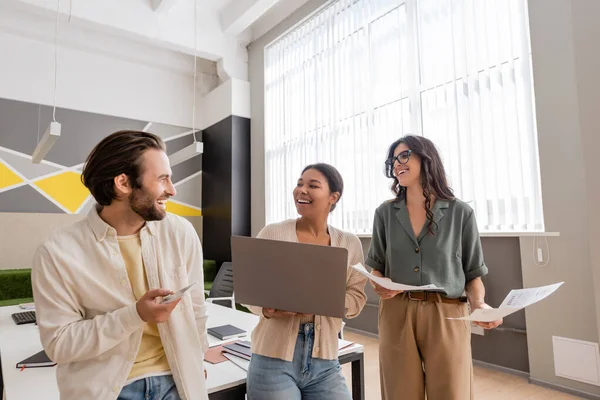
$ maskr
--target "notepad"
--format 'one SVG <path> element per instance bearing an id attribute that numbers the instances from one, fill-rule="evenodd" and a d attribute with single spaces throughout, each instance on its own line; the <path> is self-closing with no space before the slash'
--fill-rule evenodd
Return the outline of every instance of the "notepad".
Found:
<path id="1" fill-rule="evenodd" d="M 21 361 L 16 364 L 16 368 L 23 368 L 44 367 L 50 367 L 56 365 L 56 362 L 53 362 L 47 355 L 44 350 L 42 350 L 34 355 Z"/>
<path id="2" fill-rule="evenodd" d="M 232 342 L 234 343 L 227 344 L 223 346 L 223 353 L 229 353 L 244 359 L 246 360 L 250 360 L 252 354 L 251 349 L 242 343 Z"/>
<path id="3" fill-rule="evenodd" d="M 232 338 L 245 336 L 247 332 L 230 324 L 211 328 L 207 328 L 207 332 L 211 335 L 221 340 L 227 340 Z"/>

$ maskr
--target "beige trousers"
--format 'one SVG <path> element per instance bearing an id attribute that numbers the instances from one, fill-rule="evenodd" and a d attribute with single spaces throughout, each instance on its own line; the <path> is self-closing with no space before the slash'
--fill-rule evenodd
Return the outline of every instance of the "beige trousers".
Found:
<path id="1" fill-rule="evenodd" d="M 467 303 L 453 304 L 428 301 L 410 300 L 407 294 L 401 294 L 389 300 L 380 300 L 379 317 L 379 359 L 382 400 L 424 400 L 427 393 L 427 400 L 474 400 L 472 357 L 471 352 L 470 323 L 466 321 L 449 320 L 445 317 L 462 317 L 468 315 Z"/>

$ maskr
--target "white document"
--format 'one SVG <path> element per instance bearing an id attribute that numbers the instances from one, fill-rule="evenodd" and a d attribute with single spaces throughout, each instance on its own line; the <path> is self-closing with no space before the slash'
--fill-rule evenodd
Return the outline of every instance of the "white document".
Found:
<path id="1" fill-rule="evenodd" d="M 513 290 L 509 293 L 500 306 L 500 308 L 517 308 L 519 309 L 524 308 L 541 300 L 549 296 L 561 286 L 564 282 L 554 284 L 536 288 L 532 288 Z"/>
<path id="2" fill-rule="evenodd" d="M 353 345 L 355 343 L 353 342 L 341 339 L 338 338 L 338 351 L 349 346 Z"/>
<path id="3" fill-rule="evenodd" d="M 376 283 L 385 288 L 390 290 L 413 291 L 421 291 L 425 290 L 430 291 L 443 291 L 443 288 L 436 286 L 432 284 L 420 286 L 414 286 L 397 283 L 385 278 L 378 277 L 368 272 L 360 262 L 359 264 L 353 265 L 352 268 Z"/>
<path id="4" fill-rule="evenodd" d="M 224 357 L 225 357 L 233 363 L 247 372 L 249 367 L 250 361 L 236 356 L 229 353 L 222 353 Z"/>
<path id="5" fill-rule="evenodd" d="M 446 318 L 448 319 L 467 320 L 471 321 L 484 322 L 491 322 L 499 320 L 519 310 L 520 309 L 506 308 L 499 308 L 497 309 L 493 308 L 491 309 L 476 309 L 472 314 L 467 317 L 459 318 Z"/>
<path id="6" fill-rule="evenodd" d="M 539 301 L 547 297 L 558 289 L 564 282 L 560 282 L 555 284 L 535 288 L 519 289 L 511 290 L 498 309 L 476 309 L 470 316 L 459 318 L 446 318 L 449 319 L 474 321 L 481 322 L 491 322 L 496 321 Z"/>
<path id="7" fill-rule="evenodd" d="M 190 284 L 190 285 L 183 288 L 172 294 L 166 296 L 162 298 L 161 304 L 167 304 L 172 302 L 182 297 L 190 288 L 196 284 L 196 282 L 194 282 Z"/>

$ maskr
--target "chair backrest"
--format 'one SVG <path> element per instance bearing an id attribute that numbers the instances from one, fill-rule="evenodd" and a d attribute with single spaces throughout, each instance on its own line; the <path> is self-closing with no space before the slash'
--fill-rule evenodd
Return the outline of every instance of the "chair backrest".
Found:
<path id="1" fill-rule="evenodd" d="M 208 296 L 209 298 L 222 297 L 229 297 L 233 296 L 234 287 L 233 284 L 233 267 L 231 262 L 224 262 L 221 266 L 216 276 Z M 215 301 L 215 303 L 221 305 L 230 306 L 232 303 L 225 301 Z"/>

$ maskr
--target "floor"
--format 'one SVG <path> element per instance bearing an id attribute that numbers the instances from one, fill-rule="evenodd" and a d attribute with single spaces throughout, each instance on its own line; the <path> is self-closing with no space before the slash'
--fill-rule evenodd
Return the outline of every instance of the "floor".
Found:
<path id="1" fill-rule="evenodd" d="M 481 367 L 475 367 L 475 387 L 477 400 L 561 400 L 574 400 L 581 398 L 531 384 L 524 378 Z M 365 348 L 365 368 L 366 400 L 376 400 L 381 398 L 379 383 L 378 342 L 376 338 L 362 335 L 345 330 L 344 339 L 363 344 Z M 351 381 L 350 365 L 343 365 L 343 372 L 347 382 Z"/>

